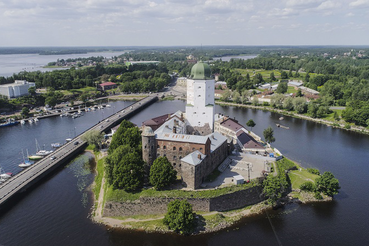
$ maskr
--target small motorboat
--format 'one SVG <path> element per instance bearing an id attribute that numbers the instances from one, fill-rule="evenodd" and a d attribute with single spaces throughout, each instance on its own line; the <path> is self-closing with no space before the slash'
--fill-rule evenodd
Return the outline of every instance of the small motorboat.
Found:
<path id="1" fill-rule="evenodd" d="M 50 145 L 54 148 L 58 148 L 62 146 L 62 144 L 60 143 L 53 143 Z"/>

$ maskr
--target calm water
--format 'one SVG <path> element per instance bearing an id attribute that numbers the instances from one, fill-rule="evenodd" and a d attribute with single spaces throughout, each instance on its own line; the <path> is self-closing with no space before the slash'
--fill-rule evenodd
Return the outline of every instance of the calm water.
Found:
<path id="1" fill-rule="evenodd" d="M 20 54 L 0 55 L 0 75 L 5 77 L 12 76 L 15 72 L 16 74 L 22 71 L 42 71 L 42 72 L 55 70 L 58 69 L 63 69 L 61 68 L 42 68 L 50 62 L 54 62 L 58 59 L 63 59 L 65 60 L 71 58 L 71 59 L 78 58 L 86 58 L 94 56 L 102 56 L 108 58 L 115 56 L 118 56 L 126 52 L 92 52 L 94 53 L 80 54 L 53 55 L 24 54 Z"/>
<path id="2" fill-rule="evenodd" d="M 271 125 L 274 130 L 276 141 L 273 145 L 288 157 L 301 163 L 305 167 L 315 167 L 323 171 L 331 170 L 340 181 L 342 188 L 340 194 L 336 196 L 334 202 L 304 205 L 290 205 L 281 210 L 269 211 L 270 222 L 265 214 L 246 218 L 232 228 L 216 233 L 191 237 L 185 237 L 174 235 L 151 234 L 111 229 L 92 223 L 89 217 L 92 205 L 91 194 L 87 188 L 93 179 L 92 170 L 94 163 L 88 154 L 80 156 L 26 194 L 7 211 L 1 211 L 0 220 L 0 245 L 161 245 L 279 245 L 342 245 L 369 245 L 369 236 L 366 232 L 369 222 L 366 210 L 369 199 L 366 195 L 368 184 L 369 137 L 332 128 L 301 120 L 285 117 L 283 124 L 289 126 L 289 130 L 279 129 L 275 125 L 281 115 L 261 111 L 217 106 L 216 111 L 236 118 L 243 124 L 252 118 L 257 124 L 253 129 L 260 136 L 265 128 Z M 33 148 L 34 137 L 41 143 L 55 142 L 53 137 L 60 136 L 61 141 L 68 136 L 68 130 L 76 128 L 77 133 L 102 119 L 101 110 L 73 120 L 68 118 L 57 118 L 41 120 L 38 125 L 13 127 L 0 130 L 0 162 L 6 170 L 16 171 L 20 148 Z M 166 101 L 156 103 L 132 118 L 133 123 L 140 125 L 145 120 L 161 114 L 174 112 L 179 109 L 184 110 L 186 102 L 178 101 Z"/>

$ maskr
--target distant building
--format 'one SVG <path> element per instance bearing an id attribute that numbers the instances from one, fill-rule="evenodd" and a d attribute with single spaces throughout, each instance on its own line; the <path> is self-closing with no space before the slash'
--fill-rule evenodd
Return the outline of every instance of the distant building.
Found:
<path id="1" fill-rule="evenodd" d="M 14 98 L 26 95 L 28 95 L 28 89 L 32 87 L 35 87 L 35 83 L 33 82 L 29 82 L 25 80 L 15 80 L 15 82 L 14 83 L 8 84 L 0 85 L 0 94 L 5 96 L 9 98 Z"/>
<path id="2" fill-rule="evenodd" d="M 215 84 L 215 89 L 218 89 L 220 85 L 220 87 L 223 89 L 221 90 L 227 89 L 227 83 L 223 81 L 217 81 Z"/>
<path id="3" fill-rule="evenodd" d="M 107 90 L 117 88 L 117 84 L 112 82 L 105 82 L 101 84 L 99 84 L 99 88 L 104 91 Z"/>

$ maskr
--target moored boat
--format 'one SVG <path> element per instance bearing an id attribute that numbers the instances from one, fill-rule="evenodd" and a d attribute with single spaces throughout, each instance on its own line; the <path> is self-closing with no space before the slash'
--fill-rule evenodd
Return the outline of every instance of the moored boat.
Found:
<path id="1" fill-rule="evenodd" d="M 14 126 L 19 124 L 19 122 L 14 120 L 15 119 L 8 119 L 7 122 L 3 123 L 0 124 L 0 127 Z"/>
<path id="2" fill-rule="evenodd" d="M 62 146 L 62 144 L 60 143 L 53 143 L 50 145 L 54 148 L 58 148 Z"/>

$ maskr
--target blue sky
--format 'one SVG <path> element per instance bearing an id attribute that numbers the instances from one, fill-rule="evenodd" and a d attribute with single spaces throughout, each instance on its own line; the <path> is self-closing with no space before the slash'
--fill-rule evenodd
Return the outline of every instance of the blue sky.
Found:
<path id="1" fill-rule="evenodd" d="M 369 0 L 239 0 L 79 0 L 0 0 L 0 46 L 128 46 L 137 45 L 141 46 L 212 45 L 369 45 Z"/>

